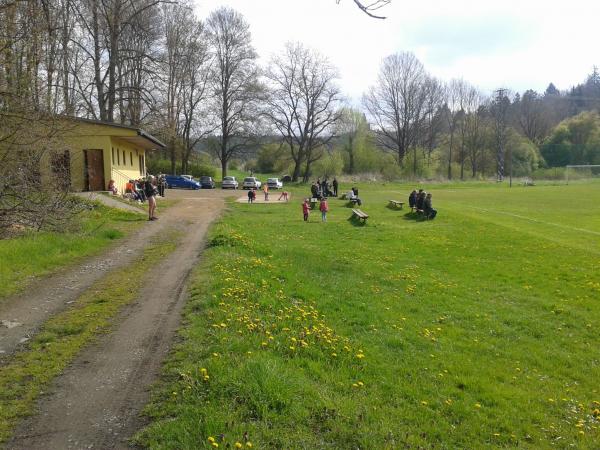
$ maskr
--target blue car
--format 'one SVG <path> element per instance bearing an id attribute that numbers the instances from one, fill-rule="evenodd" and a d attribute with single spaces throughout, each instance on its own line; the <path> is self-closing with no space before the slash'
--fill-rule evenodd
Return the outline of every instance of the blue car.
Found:
<path id="1" fill-rule="evenodd" d="M 201 188 L 200 183 L 194 180 L 190 177 L 186 176 L 166 175 L 166 180 L 167 188 L 183 188 L 192 189 L 196 190 Z"/>

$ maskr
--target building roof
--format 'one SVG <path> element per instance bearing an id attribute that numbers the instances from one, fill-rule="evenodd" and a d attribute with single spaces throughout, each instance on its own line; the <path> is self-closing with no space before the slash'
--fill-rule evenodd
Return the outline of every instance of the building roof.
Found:
<path id="1" fill-rule="evenodd" d="M 124 129 L 128 129 L 136 132 L 138 136 L 132 137 L 126 137 L 120 136 L 120 138 L 148 149 L 159 147 L 164 149 L 166 145 L 150 134 L 139 128 L 122 124 L 91 119 L 68 116 L 63 116 L 68 119 L 77 122 L 81 122 Z"/>

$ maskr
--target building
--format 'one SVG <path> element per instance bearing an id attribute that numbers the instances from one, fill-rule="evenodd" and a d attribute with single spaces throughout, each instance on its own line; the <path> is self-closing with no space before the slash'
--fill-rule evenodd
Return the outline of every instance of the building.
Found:
<path id="1" fill-rule="evenodd" d="M 131 179 L 136 179 L 146 175 L 146 152 L 153 149 L 164 148 L 164 144 L 154 137 L 139 128 L 94 120 L 75 118 L 65 118 L 66 125 L 61 133 L 66 149 L 62 154 L 54 155 L 52 163 L 53 169 L 61 167 L 62 173 L 67 172 L 70 179 L 70 188 L 74 191 L 100 191 L 107 190 L 110 179 L 114 181 L 120 193 L 124 191 L 125 184 Z"/>

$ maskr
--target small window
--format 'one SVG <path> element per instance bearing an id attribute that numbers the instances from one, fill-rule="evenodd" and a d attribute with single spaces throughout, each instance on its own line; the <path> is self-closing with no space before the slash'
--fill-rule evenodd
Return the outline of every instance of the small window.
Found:
<path id="1" fill-rule="evenodd" d="M 130 152 L 130 164 L 133 168 L 133 152 Z"/>
<path id="2" fill-rule="evenodd" d="M 123 165 L 126 166 L 126 158 L 125 151 L 123 151 Z"/>
<path id="3" fill-rule="evenodd" d="M 114 164 L 115 156 L 114 147 L 112 147 L 112 156 L 111 163 Z"/>
<path id="4" fill-rule="evenodd" d="M 117 150 L 117 165 L 120 165 L 121 164 L 120 159 L 120 153 L 118 147 Z"/>

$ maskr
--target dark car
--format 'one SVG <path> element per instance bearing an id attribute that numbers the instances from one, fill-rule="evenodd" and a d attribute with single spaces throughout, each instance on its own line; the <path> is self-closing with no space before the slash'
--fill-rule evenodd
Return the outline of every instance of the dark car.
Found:
<path id="1" fill-rule="evenodd" d="M 212 177 L 207 176 L 204 176 L 200 177 L 200 184 L 203 189 L 213 189 L 217 186 L 216 185 Z"/>
<path id="2" fill-rule="evenodd" d="M 167 188 L 177 188 L 200 189 L 201 187 L 200 183 L 188 177 L 183 176 L 179 175 L 180 176 L 174 175 L 166 175 L 165 177 Z"/>

